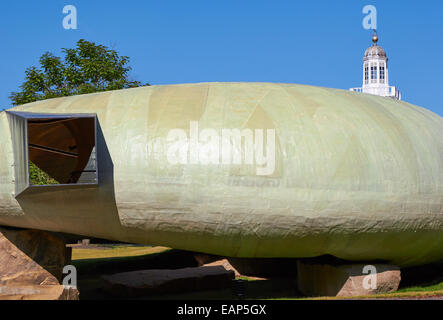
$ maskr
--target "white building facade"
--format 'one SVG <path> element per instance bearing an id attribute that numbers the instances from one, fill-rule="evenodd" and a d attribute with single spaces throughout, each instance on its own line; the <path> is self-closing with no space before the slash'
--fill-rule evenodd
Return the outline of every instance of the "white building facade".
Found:
<path id="1" fill-rule="evenodd" d="M 388 58 L 384 49 L 377 45 L 378 39 L 376 31 L 372 39 L 374 44 L 366 50 L 363 60 L 363 86 L 358 88 L 350 88 L 351 91 L 366 93 L 380 96 L 389 97 L 399 100 L 401 100 L 401 93 L 395 86 L 389 86 Z"/>

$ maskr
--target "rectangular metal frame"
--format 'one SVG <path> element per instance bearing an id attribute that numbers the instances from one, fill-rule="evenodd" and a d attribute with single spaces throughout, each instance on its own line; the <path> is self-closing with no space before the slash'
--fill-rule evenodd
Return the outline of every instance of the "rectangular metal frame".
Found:
<path id="1" fill-rule="evenodd" d="M 39 113 L 24 112 L 10 111 L 6 111 L 8 117 L 19 117 L 24 123 L 24 132 L 22 133 L 26 138 L 24 142 L 23 150 L 16 150 L 19 148 L 14 141 L 15 128 L 11 128 L 11 132 L 14 156 L 15 188 L 15 196 L 17 196 L 24 191 L 30 188 L 43 188 L 41 187 L 49 188 L 66 187 L 95 186 L 99 185 L 99 168 L 98 157 L 99 159 L 97 144 L 97 135 L 98 119 L 96 114 L 61 114 Z M 28 120 L 37 119 L 73 119 L 75 118 L 94 118 L 94 134 L 96 155 L 95 159 L 96 181 L 95 183 L 60 184 L 51 185 L 30 185 L 29 158 L 29 147 L 28 124 Z M 23 172 L 17 172 L 21 170 L 17 163 L 18 161 L 22 161 L 19 152 L 23 152 L 23 155 L 25 163 L 23 166 Z M 10 120 L 10 126 L 16 124 L 11 118 Z M 19 177 L 25 175 L 25 179 L 24 181 Z"/>

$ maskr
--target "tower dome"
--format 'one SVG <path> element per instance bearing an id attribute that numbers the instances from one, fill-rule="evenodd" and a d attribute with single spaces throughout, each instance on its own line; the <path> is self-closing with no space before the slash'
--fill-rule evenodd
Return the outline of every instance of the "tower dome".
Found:
<path id="1" fill-rule="evenodd" d="M 374 57 L 375 58 L 386 58 L 387 61 L 387 56 L 385 50 L 381 47 L 377 45 L 377 43 L 379 39 L 377 35 L 376 30 L 374 30 L 374 34 L 372 38 L 372 40 L 374 44 L 366 50 L 364 56 L 364 60 L 367 60 Z"/>
<path id="2" fill-rule="evenodd" d="M 381 47 L 375 44 L 374 45 L 370 47 L 366 50 L 364 55 L 364 59 L 369 59 L 373 57 L 387 58 L 387 56 L 385 50 Z"/>

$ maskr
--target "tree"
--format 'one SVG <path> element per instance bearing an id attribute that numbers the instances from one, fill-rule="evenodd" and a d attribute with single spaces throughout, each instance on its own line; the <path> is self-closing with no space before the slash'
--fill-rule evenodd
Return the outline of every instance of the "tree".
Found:
<path id="1" fill-rule="evenodd" d="M 70 49 L 63 48 L 64 60 L 48 52 L 42 55 L 39 60 L 40 64 L 40 68 L 33 66 L 25 70 L 26 77 L 25 82 L 20 86 L 21 92 L 12 92 L 10 96 L 13 105 L 19 105 L 31 102 L 58 97 L 129 88 L 142 86 L 140 82 L 129 80 L 129 73 L 132 68 L 126 65 L 129 63 L 129 57 L 125 56 L 120 56 L 116 51 L 103 46 L 82 39 L 77 42 L 77 47 Z"/>
<path id="2" fill-rule="evenodd" d="M 119 56 L 117 52 L 106 47 L 82 39 L 77 42 L 76 48 L 70 49 L 61 49 L 65 56 L 63 60 L 48 52 L 39 57 L 40 68 L 33 66 L 25 70 L 26 77 L 25 82 L 20 86 L 21 92 L 12 92 L 10 96 L 13 105 L 18 105 L 58 97 L 112 90 L 122 89 L 141 86 L 141 82 L 128 80 L 131 67 L 127 66 L 129 58 L 125 56 Z M 46 185 L 59 183 L 30 161 L 29 167 L 30 173 L 30 183 L 34 185 Z"/>
<path id="3" fill-rule="evenodd" d="M 41 169 L 32 162 L 29 162 L 29 174 L 30 184 L 33 185 L 50 185 L 59 184 L 59 182 L 54 179 Z"/>

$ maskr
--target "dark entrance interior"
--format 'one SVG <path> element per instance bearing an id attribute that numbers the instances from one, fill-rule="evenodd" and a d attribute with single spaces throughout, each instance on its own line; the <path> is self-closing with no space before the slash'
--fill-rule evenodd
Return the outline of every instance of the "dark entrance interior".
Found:
<path id="1" fill-rule="evenodd" d="M 34 118 L 28 119 L 27 126 L 30 184 L 35 185 L 59 184 L 96 183 L 97 179 L 96 157 L 95 153 L 96 121 L 95 117 L 52 118 Z"/>

